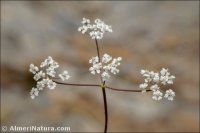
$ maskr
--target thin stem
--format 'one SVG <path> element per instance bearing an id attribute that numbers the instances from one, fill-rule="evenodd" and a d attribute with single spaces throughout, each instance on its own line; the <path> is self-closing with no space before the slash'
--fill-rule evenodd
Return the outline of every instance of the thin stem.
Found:
<path id="1" fill-rule="evenodd" d="M 107 104 L 106 91 L 104 85 L 105 85 L 105 81 L 104 80 L 102 89 L 103 95 L 104 104 L 105 118 L 105 122 L 104 133 L 107 133 L 108 121 L 108 115 Z"/>
<path id="2" fill-rule="evenodd" d="M 55 83 L 63 85 L 76 86 L 81 86 L 96 87 L 101 87 L 101 85 L 95 84 L 82 84 L 70 83 L 66 83 L 53 80 Z M 142 92 L 142 90 L 134 90 L 120 89 L 115 88 L 106 86 L 103 87 L 105 88 L 116 91 L 120 91 L 124 92 L 122 91 L 127 92 Z M 146 90 L 147 92 L 152 90 Z M 104 84 L 105 86 L 105 83 Z"/>
<path id="3" fill-rule="evenodd" d="M 97 39 L 95 37 L 95 42 L 97 50 L 98 58 L 99 58 L 99 62 L 101 62 L 100 53 L 98 43 Z"/>
<path id="4" fill-rule="evenodd" d="M 64 85 L 77 86 L 84 86 L 95 87 L 93 86 L 98 87 L 102 87 L 100 85 L 96 84 L 82 84 L 70 83 L 66 83 L 53 80 L 55 83 Z"/>
<path id="5" fill-rule="evenodd" d="M 102 85 L 101 89 L 102 88 L 103 97 L 104 105 L 105 118 L 105 122 L 104 133 L 107 133 L 107 128 L 108 118 L 107 103 L 106 95 L 105 84 L 105 80 L 104 82 L 101 76 L 102 72 L 102 69 L 100 70 L 101 72 L 100 73 L 100 77 Z M 95 42 L 97 50 L 98 58 L 99 58 L 99 62 L 101 62 L 100 53 L 97 39 L 95 37 Z"/>
<path id="6" fill-rule="evenodd" d="M 105 87 L 105 88 L 110 89 L 115 91 L 119 91 L 130 92 L 142 92 L 144 90 L 132 90 L 128 89 L 130 90 L 126 89 L 119 89 L 106 86 Z M 148 92 L 149 91 L 152 91 L 148 89 L 149 90 L 145 90 Z"/>
<path id="7" fill-rule="evenodd" d="M 101 60 L 99 48 L 98 42 L 96 38 L 95 37 L 95 42 L 97 51 L 98 59 L 99 59 L 98 61 L 100 64 Z M 101 76 L 102 72 L 102 69 L 100 69 L 100 76 L 101 82 L 103 85 L 103 80 Z"/>

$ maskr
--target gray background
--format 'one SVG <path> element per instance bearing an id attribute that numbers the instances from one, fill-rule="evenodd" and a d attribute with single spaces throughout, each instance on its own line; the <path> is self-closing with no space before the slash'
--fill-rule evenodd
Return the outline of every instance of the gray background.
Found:
<path id="1" fill-rule="evenodd" d="M 99 83 L 98 76 L 91 75 L 88 70 L 90 66 L 88 62 L 89 58 L 96 55 L 95 43 L 87 36 L 81 34 L 77 30 L 83 17 L 87 17 L 93 20 L 98 17 L 113 27 L 113 33 L 105 34 L 104 38 L 99 41 L 101 53 L 107 53 L 115 57 L 121 56 L 123 59 L 120 69 L 120 73 L 112 77 L 107 84 L 111 86 L 126 89 L 138 89 L 138 86 L 143 80 L 139 73 L 141 68 L 158 71 L 163 67 L 168 68 L 172 74 L 176 76 L 175 83 L 172 87 L 177 94 L 173 103 L 166 100 L 156 102 L 151 99 L 152 93 L 143 94 L 139 93 L 118 92 L 107 90 L 109 118 L 108 131 L 113 132 L 135 132 L 139 131 L 146 132 L 162 131 L 171 132 L 195 132 L 199 131 L 199 66 L 199 2 L 175 1 L 160 2 L 152 1 L 128 1 L 124 2 L 116 1 L 97 1 L 93 2 L 69 1 L 11 1 L 7 2 L 1 2 L 1 124 L 8 126 L 12 125 L 25 126 L 33 125 L 54 126 L 70 126 L 72 131 L 76 132 L 103 131 L 104 121 L 104 115 L 102 95 L 101 90 L 97 88 L 62 86 L 58 85 L 55 90 L 44 89 L 35 100 L 31 100 L 29 94 L 30 89 L 35 85 L 31 75 L 28 70 L 30 62 L 39 65 L 47 56 L 51 55 L 61 65 L 60 70 L 68 69 L 72 78 L 68 82 L 79 83 Z"/>

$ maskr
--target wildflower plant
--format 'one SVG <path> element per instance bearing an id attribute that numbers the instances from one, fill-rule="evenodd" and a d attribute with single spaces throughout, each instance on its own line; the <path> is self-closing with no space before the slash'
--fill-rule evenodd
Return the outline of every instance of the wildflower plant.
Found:
<path id="1" fill-rule="evenodd" d="M 41 63 L 39 67 L 34 65 L 35 64 L 30 64 L 29 71 L 34 75 L 33 78 L 37 83 L 36 86 L 31 89 L 30 94 L 32 99 L 39 95 L 39 92 L 46 88 L 51 89 L 49 90 L 55 89 L 56 85 L 59 84 L 73 86 L 79 86 L 98 87 L 102 89 L 104 105 L 105 116 L 105 120 L 104 133 L 107 133 L 108 122 L 107 98 L 106 97 L 106 89 L 117 91 L 130 92 L 139 92 L 143 93 L 148 92 L 152 92 L 152 99 L 157 101 L 162 99 L 163 97 L 170 101 L 173 101 L 175 96 L 175 92 L 171 89 L 166 90 L 164 95 L 162 90 L 163 86 L 168 85 L 172 85 L 175 77 L 169 73 L 168 69 L 163 68 L 158 72 L 151 71 L 142 69 L 140 73 L 144 79 L 144 83 L 141 83 L 139 86 L 140 89 L 135 90 L 131 89 L 121 89 L 110 87 L 106 85 L 106 81 L 110 79 L 111 76 L 119 73 L 119 67 L 121 63 L 122 59 L 121 57 L 114 58 L 105 52 L 101 58 L 98 42 L 98 40 L 103 39 L 104 33 L 108 32 L 112 32 L 112 27 L 106 24 L 102 21 L 100 19 L 96 19 L 92 25 L 90 19 L 83 18 L 82 23 L 81 21 L 82 25 L 77 30 L 83 34 L 88 34 L 91 38 L 95 40 L 97 55 L 88 60 L 90 65 L 89 72 L 93 75 L 99 75 L 101 80 L 101 84 L 85 84 L 69 83 L 63 82 L 71 77 L 66 69 L 62 74 L 57 74 L 57 69 L 60 65 L 50 56 Z"/>

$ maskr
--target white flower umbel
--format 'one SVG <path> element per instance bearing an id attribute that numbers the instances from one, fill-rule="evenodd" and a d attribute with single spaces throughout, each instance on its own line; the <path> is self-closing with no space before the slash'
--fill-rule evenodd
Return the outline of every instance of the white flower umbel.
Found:
<path id="1" fill-rule="evenodd" d="M 56 84 L 51 78 L 57 77 L 56 76 L 56 70 L 59 66 L 60 65 L 49 56 L 48 58 L 44 60 L 45 61 L 41 63 L 40 68 L 45 70 L 39 70 L 39 68 L 33 64 L 30 64 L 30 66 L 29 71 L 34 74 L 33 79 L 37 81 L 36 88 L 33 87 L 31 91 L 30 92 L 31 98 L 33 99 L 37 96 L 38 96 L 40 90 L 42 90 L 46 87 L 50 89 L 55 89 L 56 85 Z M 59 74 L 59 76 L 63 81 L 69 79 L 70 76 L 69 76 L 67 71 L 65 71 L 61 74 Z"/>
<path id="2" fill-rule="evenodd" d="M 157 72 L 145 70 L 142 69 L 140 73 L 141 73 L 141 74 L 144 78 L 144 83 L 143 83 L 139 85 L 139 89 L 140 88 L 144 90 L 141 92 L 146 92 L 148 85 L 149 87 L 149 89 L 153 91 L 153 97 L 151 97 L 155 100 L 161 100 L 163 95 L 161 91 L 160 90 L 161 86 L 163 86 L 169 84 L 173 84 L 173 79 L 175 79 L 175 76 L 169 74 L 168 69 L 162 68 L 160 72 Z M 167 91 L 166 92 L 166 93 L 164 97 L 171 101 L 172 101 L 174 96 L 175 96 L 175 91 L 174 93 L 171 89 Z"/>
<path id="3" fill-rule="evenodd" d="M 102 39 L 105 32 L 112 32 L 112 27 L 108 25 L 107 25 L 102 21 L 100 19 L 96 19 L 94 22 L 94 24 L 91 24 L 89 19 L 83 18 L 82 22 L 80 23 L 84 24 L 82 26 L 78 28 L 78 31 L 82 33 L 83 34 L 85 34 L 88 30 L 88 33 L 92 39 Z"/>
<path id="4" fill-rule="evenodd" d="M 104 54 L 100 63 L 99 60 L 101 60 L 97 57 L 99 56 L 93 57 L 89 60 L 90 65 L 91 63 L 92 65 L 93 66 L 89 68 L 89 70 L 94 76 L 97 72 L 97 74 L 101 74 L 102 80 L 105 81 L 109 79 L 110 77 L 110 73 L 115 74 L 119 73 L 119 69 L 116 68 L 120 65 L 120 61 L 123 59 L 120 57 L 116 58 L 112 58 L 110 55 L 106 54 Z M 102 70 L 102 74 L 101 72 Z"/>

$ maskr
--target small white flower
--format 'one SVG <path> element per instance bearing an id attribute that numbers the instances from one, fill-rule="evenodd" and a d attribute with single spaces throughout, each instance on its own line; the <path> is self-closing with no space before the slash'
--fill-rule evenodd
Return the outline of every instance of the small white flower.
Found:
<path id="1" fill-rule="evenodd" d="M 30 64 L 30 66 L 29 71 L 34 74 L 38 71 L 39 71 L 38 67 L 33 64 Z"/>
<path id="2" fill-rule="evenodd" d="M 146 89 L 148 85 L 147 83 L 142 83 L 144 84 L 140 84 L 139 87 L 139 88 L 144 89 Z"/>
<path id="3" fill-rule="evenodd" d="M 38 97 L 39 92 L 37 88 L 32 88 L 32 90 L 30 92 L 31 98 L 34 99 L 37 95 Z"/>
<path id="4" fill-rule="evenodd" d="M 151 75 L 152 71 L 151 73 L 147 70 L 141 70 L 141 72 L 139 73 L 141 73 L 143 77 L 145 77 L 144 81 L 147 83 L 152 81 Z"/>
<path id="5" fill-rule="evenodd" d="M 152 80 L 152 79 L 148 77 L 149 78 L 146 78 L 144 79 L 145 83 L 151 82 Z"/>
<path id="6" fill-rule="evenodd" d="M 53 70 L 55 69 L 53 69 L 49 67 L 49 68 L 46 69 L 47 76 L 48 75 L 52 77 L 55 77 L 56 72 Z"/>
<path id="7" fill-rule="evenodd" d="M 98 73 L 99 74 L 101 70 L 102 66 L 102 64 L 100 63 L 96 63 L 98 64 L 93 64 L 93 66 L 89 68 L 89 71 L 93 74 Z"/>
<path id="8" fill-rule="evenodd" d="M 84 25 L 84 26 L 78 28 L 78 31 L 82 33 L 83 34 L 85 34 L 87 31 L 89 27 Z"/>
<path id="9" fill-rule="evenodd" d="M 105 81 L 109 79 L 110 77 L 110 76 L 107 72 L 103 72 L 101 75 L 103 81 Z"/>
<path id="10" fill-rule="evenodd" d="M 173 100 L 175 96 L 175 92 L 173 90 L 169 89 L 168 91 L 167 89 L 164 97 L 171 101 L 173 101 Z"/>
<path id="11" fill-rule="evenodd" d="M 102 22 L 99 18 L 98 18 L 93 21 L 97 24 L 98 24 Z"/>
<path id="12" fill-rule="evenodd" d="M 46 79 L 47 81 L 47 88 L 51 89 L 55 89 L 56 85 L 57 84 L 50 79 Z"/>
<path id="13" fill-rule="evenodd" d="M 58 63 L 54 61 L 50 66 L 51 69 L 55 69 L 59 67 L 59 64 Z"/>
<path id="14" fill-rule="evenodd" d="M 91 74 L 95 75 L 96 72 L 95 71 L 93 67 L 90 67 L 89 70 L 91 73 Z"/>
<path id="15" fill-rule="evenodd" d="M 49 57 L 44 61 L 47 62 L 48 65 L 51 65 L 54 61 L 51 56 L 47 56 Z"/>
<path id="16" fill-rule="evenodd" d="M 58 75 L 60 76 L 58 77 L 60 77 L 62 81 L 67 80 L 70 78 L 69 73 L 68 75 L 68 71 L 63 71 L 63 73 Z"/>
<path id="17" fill-rule="evenodd" d="M 37 86 L 38 90 L 43 90 L 44 86 L 45 88 L 45 84 L 44 80 L 37 82 Z"/>
<path id="18" fill-rule="evenodd" d="M 39 79 L 45 77 L 45 72 L 44 74 L 42 70 L 40 71 L 39 72 L 35 74 L 33 78 L 34 78 L 34 80 L 38 81 Z"/>
<path id="19" fill-rule="evenodd" d="M 143 69 L 139 72 L 143 75 L 146 73 L 146 70 Z"/>
<path id="20" fill-rule="evenodd" d="M 119 69 L 118 69 L 115 67 L 111 67 L 110 70 L 111 73 L 115 74 L 119 73 Z"/>
<path id="21" fill-rule="evenodd" d="M 162 68 L 162 70 L 160 72 L 161 75 L 164 76 L 169 74 L 168 71 L 168 69 Z"/>
<path id="22" fill-rule="evenodd" d="M 40 67 L 42 68 L 46 66 L 47 66 L 47 62 L 45 61 L 41 63 Z"/>
<path id="23" fill-rule="evenodd" d="M 173 79 L 175 79 L 175 76 L 172 75 L 168 77 L 168 79 L 167 83 L 169 84 L 173 84 Z"/>
<path id="24" fill-rule="evenodd" d="M 168 71 L 168 69 L 162 68 L 162 70 L 160 72 L 161 76 L 160 77 L 161 83 L 164 85 L 169 84 L 173 84 L 173 78 L 174 80 L 175 76 L 171 75 L 170 74 Z"/>
<path id="25" fill-rule="evenodd" d="M 157 83 L 158 83 L 160 78 L 159 77 L 159 73 L 154 73 L 154 75 L 152 77 L 154 82 Z"/>
<path id="26" fill-rule="evenodd" d="M 162 99 L 163 93 L 158 90 L 156 91 L 154 91 L 153 94 L 152 99 L 155 100 L 161 100 Z"/>
<path id="27" fill-rule="evenodd" d="M 150 90 L 155 91 L 159 90 L 160 87 L 156 84 L 154 86 L 153 84 L 150 88 Z"/>
<path id="28" fill-rule="evenodd" d="M 84 17 L 81 23 L 85 25 L 89 24 L 90 22 L 90 20 L 85 18 Z"/>
<path id="29" fill-rule="evenodd" d="M 91 63 L 94 64 L 95 64 L 99 62 L 99 59 L 97 55 L 96 57 L 92 57 L 89 61 L 90 65 Z"/>

